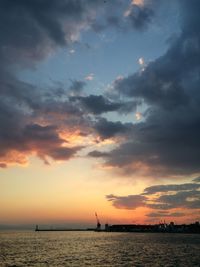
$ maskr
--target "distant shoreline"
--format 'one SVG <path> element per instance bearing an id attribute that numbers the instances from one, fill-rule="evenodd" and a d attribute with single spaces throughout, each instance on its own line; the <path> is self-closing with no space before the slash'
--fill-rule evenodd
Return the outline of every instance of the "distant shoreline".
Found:
<path id="1" fill-rule="evenodd" d="M 84 231 L 105 232 L 118 232 L 122 233 L 124 232 L 145 233 L 187 233 L 200 234 L 200 226 L 199 222 L 196 222 L 192 224 L 186 224 L 176 225 L 172 222 L 169 224 L 163 223 L 152 225 L 142 225 L 130 224 L 110 225 L 106 224 L 104 229 L 101 228 L 101 224 L 98 224 L 96 228 L 77 229 L 69 228 L 43 228 L 43 229 L 36 225 L 35 231 L 38 232 L 42 232 L 63 231 Z"/>
<path id="2" fill-rule="evenodd" d="M 36 229 L 33 231 L 38 232 L 42 232 L 47 231 L 45 232 L 58 231 L 69 231 L 67 232 L 72 231 L 80 231 L 78 232 L 84 231 L 82 232 L 89 231 L 95 231 L 95 229 L 40 229 L 36 230 Z"/>

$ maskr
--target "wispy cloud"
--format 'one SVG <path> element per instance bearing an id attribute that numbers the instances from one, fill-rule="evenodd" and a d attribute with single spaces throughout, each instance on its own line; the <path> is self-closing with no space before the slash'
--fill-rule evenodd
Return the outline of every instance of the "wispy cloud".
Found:
<path id="1" fill-rule="evenodd" d="M 86 77 L 85 75 L 85 80 L 90 81 L 94 80 L 94 73 L 92 73 L 88 74 Z"/>

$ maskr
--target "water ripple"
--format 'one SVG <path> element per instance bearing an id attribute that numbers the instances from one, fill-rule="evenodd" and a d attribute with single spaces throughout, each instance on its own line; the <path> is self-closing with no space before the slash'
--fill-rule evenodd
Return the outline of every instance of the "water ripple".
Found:
<path id="1" fill-rule="evenodd" d="M 77 267 L 87 266 L 96 267 L 117 267 L 121 266 L 128 267 L 181 267 L 200 267 L 200 235 L 185 234 L 181 234 L 125 233 L 106 233 L 84 232 L 0 232 L 0 267 L 40 267 L 64 267 L 62 266 Z"/>

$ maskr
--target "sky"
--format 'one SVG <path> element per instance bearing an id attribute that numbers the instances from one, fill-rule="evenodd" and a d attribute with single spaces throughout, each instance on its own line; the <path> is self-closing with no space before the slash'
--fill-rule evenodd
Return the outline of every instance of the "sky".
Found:
<path id="1" fill-rule="evenodd" d="M 0 225 L 16 225 L 41 224 L 46 225 L 89 226 L 95 225 L 95 211 L 102 223 L 158 223 L 162 221 L 180 223 L 190 223 L 200 220 L 200 89 L 200 43 L 199 22 L 200 2 L 196 0 L 104 0 L 0 0 L 0 7 L 0 210 Z"/>

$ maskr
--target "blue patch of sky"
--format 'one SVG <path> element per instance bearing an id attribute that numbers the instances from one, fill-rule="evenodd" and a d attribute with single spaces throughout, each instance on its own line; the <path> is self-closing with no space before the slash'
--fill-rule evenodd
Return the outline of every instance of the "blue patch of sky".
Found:
<path id="1" fill-rule="evenodd" d="M 83 80 L 88 75 L 92 73 L 94 74 L 94 79 L 87 82 L 85 94 L 101 94 L 104 88 L 120 75 L 126 76 L 135 72 L 139 69 L 138 59 L 142 56 L 147 63 L 154 60 L 164 53 L 168 47 L 167 41 L 174 33 L 178 33 L 179 29 L 177 10 L 176 5 L 167 9 L 169 14 L 171 11 L 170 21 L 165 8 L 162 8 L 156 18 L 154 18 L 154 22 L 145 32 L 138 32 L 134 30 L 131 30 L 123 32 L 115 29 L 108 29 L 99 33 L 89 31 L 82 33 L 80 41 L 69 47 L 57 50 L 55 54 L 38 64 L 35 70 L 31 69 L 24 70 L 19 73 L 20 78 L 25 81 L 32 83 L 40 87 L 44 86 L 45 87 L 51 86 L 55 82 L 61 82 L 65 88 L 69 87 L 72 80 Z"/>

